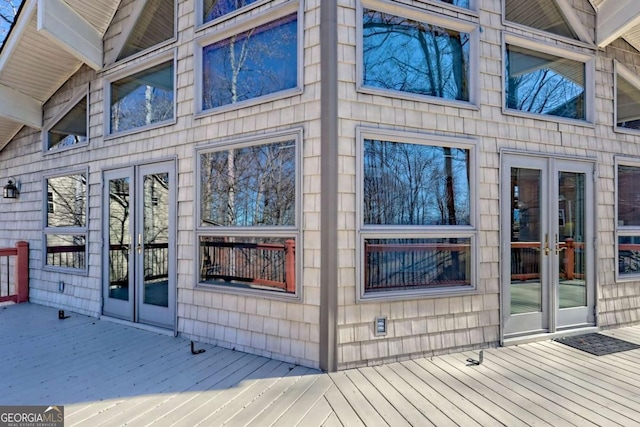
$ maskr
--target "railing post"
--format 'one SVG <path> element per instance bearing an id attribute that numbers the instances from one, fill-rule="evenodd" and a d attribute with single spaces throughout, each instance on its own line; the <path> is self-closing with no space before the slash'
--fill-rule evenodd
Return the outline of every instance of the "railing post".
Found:
<path id="1" fill-rule="evenodd" d="M 568 237 L 565 244 L 567 249 L 566 258 L 566 280 L 573 280 L 575 277 L 575 247 L 574 240 Z"/>
<path id="2" fill-rule="evenodd" d="M 17 303 L 28 302 L 29 298 L 29 244 L 25 241 L 20 241 L 16 243 L 17 254 L 15 268 L 16 289 L 17 297 Z"/>
<path id="3" fill-rule="evenodd" d="M 286 291 L 289 293 L 295 293 L 296 289 L 295 268 L 295 241 L 292 239 L 287 239 L 285 242 L 285 273 Z"/>

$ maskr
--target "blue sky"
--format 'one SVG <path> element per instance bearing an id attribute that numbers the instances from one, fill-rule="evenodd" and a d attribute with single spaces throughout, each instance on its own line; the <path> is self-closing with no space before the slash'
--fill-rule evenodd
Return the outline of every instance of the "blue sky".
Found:
<path id="1" fill-rule="evenodd" d="M 0 45 L 3 44 L 10 27 L 10 25 L 5 18 L 9 19 L 13 19 L 22 1 L 23 0 L 0 0 Z"/>

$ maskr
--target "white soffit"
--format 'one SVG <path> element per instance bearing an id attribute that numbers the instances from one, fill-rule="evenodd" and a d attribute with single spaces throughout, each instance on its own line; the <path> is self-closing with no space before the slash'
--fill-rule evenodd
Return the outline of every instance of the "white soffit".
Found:
<path id="1" fill-rule="evenodd" d="M 605 0 L 599 4 L 597 13 L 598 17 L 597 22 L 597 45 L 603 48 L 619 37 L 623 37 L 636 48 L 640 43 L 640 39 L 636 36 L 632 35 L 638 32 L 633 28 L 640 25 L 640 1 L 636 0 Z"/>

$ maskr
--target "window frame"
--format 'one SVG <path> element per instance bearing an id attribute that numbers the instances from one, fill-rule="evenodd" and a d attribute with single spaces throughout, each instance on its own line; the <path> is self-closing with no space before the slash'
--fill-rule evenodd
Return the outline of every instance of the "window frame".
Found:
<path id="1" fill-rule="evenodd" d="M 617 61 L 614 61 L 614 71 L 613 69 L 614 81 L 613 87 L 614 93 L 614 116 L 613 127 L 615 132 L 618 133 L 633 135 L 640 135 L 640 129 L 636 129 L 621 127 L 618 126 L 618 95 L 617 97 L 618 89 L 618 75 L 619 75 L 626 80 L 640 92 L 640 78 L 627 67 Z"/>
<path id="2" fill-rule="evenodd" d="M 125 24 L 120 35 L 114 45 L 112 50 L 109 54 L 109 57 L 104 57 L 105 69 L 109 69 L 128 62 L 133 61 L 152 52 L 159 50 L 176 42 L 178 38 L 178 1 L 172 0 L 174 4 L 174 26 L 173 37 L 129 56 L 119 59 L 117 59 L 124 48 L 128 40 L 138 21 L 138 19 L 129 19 Z M 141 9 L 136 14 L 139 19 L 141 13 L 143 13 L 147 0 L 145 0 L 136 5 Z"/>
<path id="3" fill-rule="evenodd" d="M 104 140 L 109 140 L 115 138 L 175 124 L 177 120 L 177 57 L 175 48 L 161 54 L 109 74 L 103 77 L 103 130 Z M 123 131 L 111 132 L 111 107 L 112 85 L 122 79 L 144 71 L 166 62 L 173 62 L 173 116 L 169 119 L 159 122 L 130 129 Z"/>
<path id="4" fill-rule="evenodd" d="M 280 99 L 302 94 L 304 86 L 304 14 L 302 1 L 296 0 L 286 2 L 262 12 L 254 14 L 242 12 L 246 15 L 233 24 L 222 28 L 218 31 L 195 38 L 193 43 L 194 59 L 194 87 L 195 91 L 194 102 L 194 115 L 196 119 L 261 104 L 265 104 Z M 203 109 L 203 52 L 204 48 L 214 43 L 222 41 L 244 32 L 272 22 L 294 13 L 296 14 L 297 26 L 297 56 L 296 73 L 297 83 L 295 87 L 271 93 L 258 97 L 245 100 L 232 104 L 228 104 L 209 109 Z"/>
<path id="5" fill-rule="evenodd" d="M 195 148 L 194 160 L 195 164 L 195 206 L 201 206 L 201 167 L 200 156 L 207 153 L 218 152 L 223 152 L 228 150 L 276 143 L 291 140 L 295 140 L 295 214 L 294 225 L 278 226 L 228 226 L 208 227 L 202 225 L 201 210 L 197 209 L 194 228 L 194 266 L 195 288 L 239 295 L 250 295 L 293 302 L 302 302 L 303 234 L 300 228 L 302 216 L 302 172 L 303 128 L 293 128 L 293 129 L 270 133 L 263 135 L 229 139 L 209 143 Z M 293 238 L 297 249 L 295 255 L 295 272 L 296 288 L 294 293 L 283 293 L 266 290 L 245 288 L 216 284 L 204 283 L 200 281 L 200 237 L 278 238 Z"/>
<path id="6" fill-rule="evenodd" d="M 640 171 L 640 158 L 625 157 L 619 156 L 615 156 L 614 162 L 615 172 L 614 210 L 615 214 L 614 242 L 615 248 L 614 252 L 615 272 L 615 281 L 618 282 L 640 281 L 640 273 L 630 274 L 621 274 L 618 267 L 619 255 L 619 237 L 635 237 L 640 236 L 640 225 L 628 226 L 621 226 L 619 223 L 619 206 L 618 202 L 619 198 L 619 166 L 628 166 L 636 168 Z"/>
<path id="7" fill-rule="evenodd" d="M 502 46 L 503 60 L 501 74 L 502 96 L 502 111 L 504 115 L 554 122 L 593 128 L 595 127 L 595 119 L 596 115 L 595 106 L 595 55 L 588 54 L 531 39 L 526 37 L 518 36 L 504 32 L 503 35 Z M 585 85 L 584 89 L 586 106 L 585 109 L 585 119 L 574 119 L 545 114 L 532 113 L 507 107 L 507 91 L 506 84 L 507 72 L 506 67 L 507 49 L 507 45 L 512 45 L 526 49 L 576 61 L 584 64 L 585 74 Z"/>
<path id="8" fill-rule="evenodd" d="M 42 147 L 44 155 L 49 155 L 88 146 L 90 142 L 89 127 L 90 108 L 89 97 L 89 83 L 87 83 L 74 89 L 69 100 L 62 105 L 58 107 L 58 109 L 49 120 L 42 130 Z M 86 142 L 75 144 L 67 147 L 49 148 L 49 132 L 77 105 L 85 98 L 87 105 L 86 120 Z"/>
<path id="9" fill-rule="evenodd" d="M 504 27 L 528 32 L 537 36 L 556 39 L 571 44 L 592 49 L 596 49 L 595 42 L 589 32 L 573 9 L 572 5 L 568 4 L 563 0 L 553 0 L 560 11 L 567 24 L 575 33 L 578 39 L 570 38 L 514 22 L 506 20 L 506 0 L 501 0 L 501 19 Z"/>
<path id="10" fill-rule="evenodd" d="M 480 88 L 480 72 L 479 67 L 480 59 L 480 27 L 477 23 L 434 13 L 417 7 L 395 2 L 393 3 L 383 0 L 358 0 L 356 8 L 356 89 L 358 93 L 403 99 L 433 104 L 455 107 L 460 107 L 475 110 L 479 110 Z M 365 8 L 379 12 L 409 19 L 452 30 L 469 34 L 469 101 L 442 98 L 434 96 L 410 93 L 390 89 L 376 88 L 364 85 L 364 47 L 363 14 Z M 444 4 L 463 12 L 472 12 L 472 10 Z M 436 2 L 429 2 L 440 7 L 442 2 Z"/>
<path id="11" fill-rule="evenodd" d="M 210 21 L 204 22 L 204 0 L 196 0 L 195 4 L 196 24 L 196 32 L 201 31 L 212 26 L 214 26 L 248 12 L 256 8 L 258 8 L 274 0 L 258 0 L 250 4 L 241 7 L 227 14 Z"/>
<path id="12" fill-rule="evenodd" d="M 58 172 L 43 175 L 42 200 L 43 205 L 42 214 L 42 269 L 46 271 L 69 273 L 79 275 L 88 275 L 89 265 L 89 182 L 89 167 L 84 168 L 70 169 Z M 74 175 L 84 175 L 86 180 L 85 189 L 85 196 L 84 211 L 85 222 L 83 227 L 77 227 L 67 226 L 57 227 L 48 225 L 49 201 L 48 180 L 55 178 L 69 177 Z M 85 247 L 84 256 L 85 264 L 84 268 L 76 268 L 56 266 L 47 264 L 47 236 L 51 235 L 77 236 L 84 236 L 85 242 Z"/>
<path id="13" fill-rule="evenodd" d="M 478 267 L 479 259 L 478 248 L 479 232 L 477 224 L 479 224 L 478 215 L 478 148 L 476 139 L 453 136 L 436 135 L 362 127 L 356 127 L 357 148 L 356 153 L 356 222 L 357 226 L 356 237 L 356 303 L 362 303 L 376 301 L 394 301 L 420 298 L 445 297 L 478 293 Z M 469 225 L 369 225 L 364 223 L 364 139 L 370 139 L 409 144 L 428 146 L 457 148 L 469 151 L 469 198 L 470 204 Z M 470 286 L 424 287 L 419 289 L 366 292 L 364 281 L 364 243 L 366 239 L 393 239 L 396 238 L 430 239 L 445 238 L 470 238 Z"/>

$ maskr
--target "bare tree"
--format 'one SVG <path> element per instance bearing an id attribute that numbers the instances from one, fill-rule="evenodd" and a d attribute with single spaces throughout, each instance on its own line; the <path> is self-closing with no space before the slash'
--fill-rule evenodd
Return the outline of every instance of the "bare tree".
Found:
<path id="1" fill-rule="evenodd" d="M 22 2 L 21 0 L 0 0 L 0 45 L 1 47 L 8 34 L 10 28 L 14 21 L 20 6 Z"/>

